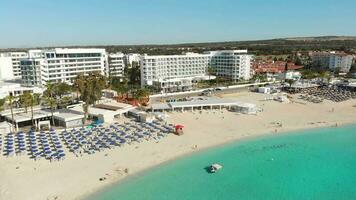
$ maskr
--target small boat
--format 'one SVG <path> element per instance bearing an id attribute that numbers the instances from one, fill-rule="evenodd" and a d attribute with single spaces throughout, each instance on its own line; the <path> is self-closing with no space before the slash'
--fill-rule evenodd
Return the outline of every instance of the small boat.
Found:
<path id="1" fill-rule="evenodd" d="M 222 166 L 216 163 L 211 165 L 210 164 L 209 171 L 210 173 L 214 173 L 223 168 L 222 167 Z"/>

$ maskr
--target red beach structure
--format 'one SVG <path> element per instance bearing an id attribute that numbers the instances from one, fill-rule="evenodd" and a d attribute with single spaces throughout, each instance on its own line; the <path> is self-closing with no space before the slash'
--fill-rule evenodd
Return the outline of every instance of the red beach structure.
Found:
<path id="1" fill-rule="evenodd" d="M 175 134 L 181 136 L 179 135 L 183 135 L 183 130 L 184 126 L 179 124 L 177 125 L 175 125 Z"/>

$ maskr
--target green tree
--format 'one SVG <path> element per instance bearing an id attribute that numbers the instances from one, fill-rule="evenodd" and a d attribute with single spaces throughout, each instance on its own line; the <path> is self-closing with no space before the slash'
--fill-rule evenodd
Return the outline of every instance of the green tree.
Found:
<path id="1" fill-rule="evenodd" d="M 12 122 L 12 128 L 11 130 L 13 134 L 14 132 L 15 123 L 14 120 L 14 114 L 13 110 L 14 104 L 16 101 L 16 97 L 12 95 L 14 94 L 10 93 L 9 96 L 6 97 L 6 99 L 8 102 L 10 109 L 12 121 L 11 124 Z"/>
<path id="2" fill-rule="evenodd" d="M 129 64 L 125 67 L 124 72 L 124 80 L 130 84 L 131 85 L 140 85 L 140 79 L 141 75 L 139 63 L 135 62 L 132 62 L 132 66 Z"/>
<path id="3" fill-rule="evenodd" d="M 356 63 L 353 63 L 351 66 L 350 71 L 348 72 L 352 73 L 356 73 Z"/>
<path id="4" fill-rule="evenodd" d="M 57 102 L 55 98 L 50 96 L 44 96 L 43 100 L 45 105 L 46 106 L 50 108 L 51 114 L 52 125 L 54 125 L 54 110 L 55 110 L 57 106 Z"/>
<path id="5" fill-rule="evenodd" d="M 61 83 L 55 83 L 54 85 L 54 89 L 53 87 L 54 91 L 53 90 L 54 94 L 54 95 L 60 98 L 64 97 L 62 96 L 70 92 L 71 90 L 71 86 L 64 82 L 59 82 Z"/>
<path id="6" fill-rule="evenodd" d="M 342 68 L 338 67 L 334 69 L 334 75 L 337 76 L 338 76 L 341 71 L 341 69 Z"/>
<path id="7" fill-rule="evenodd" d="M 86 76 L 79 75 L 76 79 L 74 83 L 76 84 L 74 84 L 78 89 L 79 94 L 80 92 L 80 99 L 84 102 L 83 106 L 83 110 L 85 114 L 85 118 L 87 117 L 89 105 L 94 104 L 101 98 L 102 94 L 102 90 L 106 88 L 107 86 L 107 81 L 105 77 L 101 74 L 97 72 L 93 72 Z"/>
<path id="8" fill-rule="evenodd" d="M 301 70 L 302 78 L 305 79 L 312 79 L 318 77 L 319 75 L 318 73 L 311 70 L 303 70 L 302 72 Z"/>
<path id="9" fill-rule="evenodd" d="M 123 97 L 125 93 L 127 99 L 129 90 L 128 86 L 125 84 L 121 84 L 119 85 L 114 89 L 120 94 L 121 97 Z"/>
<path id="10" fill-rule="evenodd" d="M 83 94 L 86 86 L 85 85 L 86 81 L 86 77 L 82 73 L 78 75 L 75 79 L 73 83 L 73 87 L 77 94 L 77 98 L 79 101 L 79 94 Z"/>
<path id="11" fill-rule="evenodd" d="M 61 98 L 59 102 L 59 104 L 61 108 L 65 108 L 69 105 L 71 104 L 72 100 L 73 99 L 69 96 L 65 96 Z"/>
<path id="12" fill-rule="evenodd" d="M 330 73 L 327 71 L 321 71 L 323 72 L 319 72 L 319 77 L 323 79 L 324 80 L 322 81 L 327 80 L 328 84 L 330 81 L 331 76 Z"/>
<path id="13" fill-rule="evenodd" d="M 288 83 L 290 87 L 295 83 L 295 80 L 293 79 L 286 79 L 285 81 Z"/>
<path id="14" fill-rule="evenodd" d="M 31 110 L 31 117 L 32 125 L 34 125 L 34 115 L 33 108 L 35 105 L 39 105 L 40 103 L 40 94 L 34 93 L 35 94 L 31 94 L 31 102 L 30 106 Z"/>
<path id="15" fill-rule="evenodd" d="M 209 77 L 209 82 L 211 80 L 211 76 L 215 74 L 215 69 L 213 67 L 209 66 L 207 69 L 207 73 Z"/>
<path id="16" fill-rule="evenodd" d="M 141 102 L 143 99 L 148 97 L 150 93 L 148 89 L 145 88 L 141 88 L 135 91 L 137 92 L 134 93 L 134 97 L 137 101 Z"/>
<path id="17" fill-rule="evenodd" d="M 53 83 L 49 82 L 47 82 L 46 87 L 45 85 L 46 89 L 43 94 L 44 96 L 49 97 L 54 97 L 55 95 L 55 85 Z"/>
<path id="18" fill-rule="evenodd" d="M 3 110 L 4 109 L 5 101 L 6 103 L 6 98 L 2 98 L 4 99 L 0 99 L 0 110 Z"/>
<path id="19" fill-rule="evenodd" d="M 26 113 L 28 112 L 28 107 L 30 107 L 31 106 L 32 96 L 30 92 L 24 92 L 23 94 L 19 96 L 19 100 L 20 106 L 24 108 Z"/>

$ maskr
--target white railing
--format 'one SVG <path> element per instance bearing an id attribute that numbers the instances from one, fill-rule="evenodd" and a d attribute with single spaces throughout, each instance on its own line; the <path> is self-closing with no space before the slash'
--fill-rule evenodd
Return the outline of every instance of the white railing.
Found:
<path id="1" fill-rule="evenodd" d="M 180 95 L 190 94 L 202 92 L 206 90 L 213 89 L 215 88 L 203 88 L 203 89 L 188 91 L 182 92 L 166 93 L 150 95 L 149 97 L 151 98 L 160 97 L 166 97 Z M 241 88 L 253 86 L 257 86 L 262 85 L 275 83 L 277 82 L 261 82 L 259 83 L 253 83 L 247 84 L 235 85 L 224 87 L 217 87 L 222 90 L 230 89 Z"/>

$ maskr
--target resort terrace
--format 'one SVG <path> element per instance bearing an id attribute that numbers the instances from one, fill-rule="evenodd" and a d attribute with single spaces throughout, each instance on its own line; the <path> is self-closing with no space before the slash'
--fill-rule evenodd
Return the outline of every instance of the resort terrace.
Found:
<path id="1" fill-rule="evenodd" d="M 237 108 L 235 107 L 244 108 L 246 108 L 242 110 L 248 110 L 248 112 L 244 112 L 244 113 L 248 113 L 253 110 L 254 113 L 257 110 L 256 105 L 248 103 L 243 103 L 235 100 L 229 99 L 208 98 L 210 99 L 197 100 L 189 101 L 176 102 L 164 103 L 152 104 L 150 109 L 152 112 L 159 111 L 171 111 L 182 110 L 180 111 L 188 110 L 201 109 L 199 110 L 206 109 L 217 109 L 221 110 L 223 108 L 227 108 L 230 110 L 231 108 L 236 108 L 234 109 L 232 110 L 239 111 L 242 109 L 236 109 Z"/>
<path id="2" fill-rule="evenodd" d="M 13 119 L 13 123 L 14 123 L 17 130 L 18 130 L 20 122 L 21 123 L 31 123 L 32 116 L 31 112 L 26 112 L 28 113 L 22 112 L 24 113 L 18 113 L 14 114 Z M 33 112 L 33 118 L 35 122 L 36 126 L 37 126 L 39 122 L 45 120 L 49 120 L 51 116 L 51 112 L 48 110 L 38 110 Z M 11 114 L 7 114 L 3 116 L 5 117 L 5 119 L 10 122 L 12 121 L 12 116 Z"/>
<path id="3" fill-rule="evenodd" d="M 129 111 L 136 108 L 132 106 L 133 105 L 122 103 L 118 103 L 120 102 L 106 100 L 99 103 L 94 106 L 89 106 L 88 112 L 89 116 L 100 119 L 101 120 L 105 122 L 109 123 L 113 122 L 115 117 L 120 116 L 121 116 Z M 69 108 L 73 111 L 79 112 L 83 113 L 83 109 L 82 106 L 75 106 L 77 107 Z"/>

